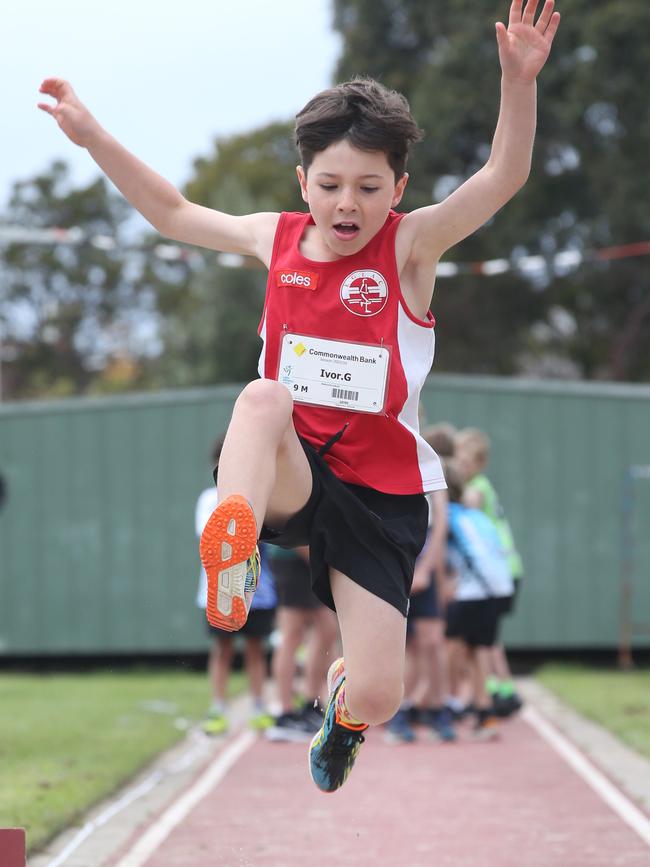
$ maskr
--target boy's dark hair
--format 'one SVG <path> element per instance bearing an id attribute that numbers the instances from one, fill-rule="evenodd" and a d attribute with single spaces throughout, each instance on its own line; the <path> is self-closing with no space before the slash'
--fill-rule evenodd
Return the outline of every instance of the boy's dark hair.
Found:
<path id="1" fill-rule="evenodd" d="M 211 448 L 211 453 L 210 451 L 213 467 L 213 473 L 212 473 L 215 485 L 217 484 L 217 480 L 219 463 L 220 458 L 225 439 L 225 432 L 215 440 Z"/>
<path id="2" fill-rule="evenodd" d="M 334 143 L 344 139 L 359 150 L 384 152 L 395 175 L 396 182 L 404 175 L 410 146 L 422 138 L 422 133 L 413 119 L 408 102 L 402 94 L 387 88 L 372 78 L 358 77 L 321 92 L 312 98 L 296 116 L 295 141 L 300 154 L 302 167 L 307 172 L 316 154 Z"/>
<path id="3" fill-rule="evenodd" d="M 225 438 L 225 432 L 215 440 L 211 448 L 211 458 L 213 465 L 217 466 L 218 465 L 222 449 L 224 444 Z"/>
<path id="4" fill-rule="evenodd" d="M 453 459 L 446 459 L 442 461 L 443 470 L 448 490 L 449 501 L 456 503 L 460 502 L 462 498 L 464 485 L 462 473 Z"/>
<path id="5" fill-rule="evenodd" d="M 425 429 L 422 435 L 424 439 L 436 452 L 440 458 L 448 458 L 453 457 L 455 450 L 455 440 L 456 430 L 450 423 L 444 422 L 429 426 Z"/>

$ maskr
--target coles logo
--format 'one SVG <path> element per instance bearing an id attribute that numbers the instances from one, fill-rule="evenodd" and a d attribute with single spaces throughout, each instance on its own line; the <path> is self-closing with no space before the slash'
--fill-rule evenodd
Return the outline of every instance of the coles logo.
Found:
<path id="1" fill-rule="evenodd" d="M 276 285 L 279 287 L 300 287 L 315 290 L 318 284 L 318 273 L 294 270 L 280 270 L 276 272 Z"/>
<path id="2" fill-rule="evenodd" d="M 358 270 L 348 275 L 341 285 L 340 292 L 341 301 L 348 311 L 358 316 L 367 317 L 375 315 L 382 311 L 386 305 L 388 298 L 388 285 L 382 274 L 374 270 Z"/>

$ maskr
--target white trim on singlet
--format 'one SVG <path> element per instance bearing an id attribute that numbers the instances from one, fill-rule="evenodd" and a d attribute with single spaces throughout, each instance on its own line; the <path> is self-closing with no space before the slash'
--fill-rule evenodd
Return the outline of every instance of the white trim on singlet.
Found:
<path id="1" fill-rule="evenodd" d="M 435 336 L 433 328 L 424 327 L 412 319 L 404 309 L 401 300 L 398 306 L 397 336 L 402 367 L 407 386 L 407 398 L 398 417 L 400 424 L 408 430 L 415 439 L 417 448 L 417 457 L 424 492 L 447 488 L 440 460 L 434 451 L 419 434 L 419 406 L 420 392 L 433 363 L 435 347 Z"/>
<path id="2" fill-rule="evenodd" d="M 258 365 L 258 373 L 260 378 L 265 378 L 265 367 L 266 345 L 266 312 L 265 310 L 263 317 L 261 324 L 260 323 L 259 335 L 262 341 L 262 347 L 259 358 Z"/>

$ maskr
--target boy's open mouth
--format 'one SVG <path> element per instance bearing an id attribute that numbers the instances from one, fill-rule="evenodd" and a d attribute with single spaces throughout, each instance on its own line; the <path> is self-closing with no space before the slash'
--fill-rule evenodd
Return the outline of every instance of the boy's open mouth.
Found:
<path id="1" fill-rule="evenodd" d="M 355 237 L 359 231 L 359 226 L 355 223 L 348 221 L 334 224 L 333 228 L 337 237 L 343 240 L 348 240 Z"/>

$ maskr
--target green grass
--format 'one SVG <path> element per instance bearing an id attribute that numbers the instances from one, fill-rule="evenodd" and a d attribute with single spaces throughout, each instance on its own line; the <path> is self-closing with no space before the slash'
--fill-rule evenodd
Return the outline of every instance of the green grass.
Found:
<path id="1" fill-rule="evenodd" d="M 117 789 L 158 754 L 183 737 L 187 724 L 202 718 L 209 699 L 209 689 L 205 674 L 155 670 L 130 672 L 40 676 L 0 674 L 0 827 L 26 827 L 29 851 L 42 847 L 49 839 L 79 818 L 91 806 Z M 233 678 L 232 691 L 242 689 L 242 677 Z"/>
<path id="2" fill-rule="evenodd" d="M 602 725 L 630 747 L 650 759 L 650 670 L 617 671 L 590 669 L 578 666 L 548 665 L 535 674 L 538 680 L 557 695 L 562 701 L 571 706 L 584 716 Z"/>

